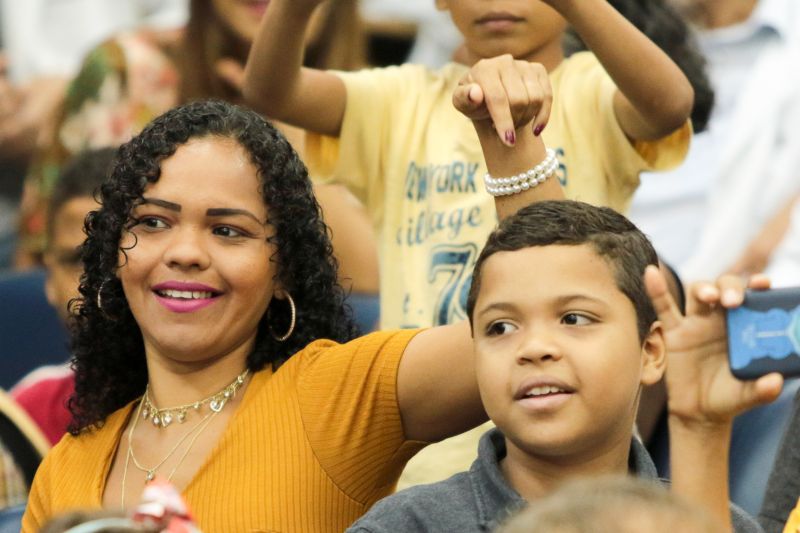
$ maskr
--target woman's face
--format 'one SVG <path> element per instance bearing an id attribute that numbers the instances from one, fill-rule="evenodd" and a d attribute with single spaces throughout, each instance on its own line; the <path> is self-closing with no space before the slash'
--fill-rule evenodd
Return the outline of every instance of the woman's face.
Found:
<path id="1" fill-rule="evenodd" d="M 184 363 L 210 363 L 233 352 L 249 353 L 255 341 L 258 325 L 275 290 L 275 264 L 270 261 L 275 249 L 267 240 L 274 230 L 267 223 L 267 210 L 262 199 L 257 171 L 245 150 L 236 141 L 217 137 L 192 139 L 162 162 L 160 180 L 146 187 L 141 204 L 132 210 L 133 228 L 123 236 L 121 247 L 129 248 L 125 254 L 120 253 L 118 274 L 132 312 L 141 330 L 148 357 L 157 356 Z"/>
<path id="2" fill-rule="evenodd" d="M 213 9 L 222 22 L 240 38 L 248 43 L 252 43 L 255 38 L 261 20 L 271 0 L 212 0 Z M 316 40 L 329 10 L 327 4 L 317 8 L 309 24 L 307 42 L 312 43 Z"/>
<path id="3" fill-rule="evenodd" d="M 257 32 L 261 18 L 262 18 L 271 0 L 212 0 L 212 5 L 215 12 L 225 25 L 240 38 L 249 43 L 253 41 Z"/>

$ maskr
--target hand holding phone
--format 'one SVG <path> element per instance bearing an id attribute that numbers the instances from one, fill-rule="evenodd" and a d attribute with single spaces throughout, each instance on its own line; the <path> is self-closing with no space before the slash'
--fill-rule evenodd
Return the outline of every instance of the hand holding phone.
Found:
<path id="1" fill-rule="evenodd" d="M 742 306 L 727 311 L 727 325 L 728 347 L 731 371 L 737 378 L 745 380 L 754 378 L 773 372 L 778 372 L 785 376 L 800 376 L 800 287 L 761 291 L 747 290 Z"/>

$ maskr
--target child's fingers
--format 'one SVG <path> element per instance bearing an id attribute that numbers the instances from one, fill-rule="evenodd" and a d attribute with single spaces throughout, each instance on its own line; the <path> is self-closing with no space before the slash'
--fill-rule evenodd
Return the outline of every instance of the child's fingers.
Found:
<path id="1" fill-rule="evenodd" d="M 742 304 L 744 297 L 745 285 L 744 281 L 741 277 L 734 275 L 724 275 L 717 280 L 717 284 L 720 294 L 720 303 L 727 308 L 732 308 L 740 306 Z"/>
<path id="2" fill-rule="evenodd" d="M 771 285 L 771 281 L 769 277 L 763 274 L 755 274 L 749 277 L 748 284 L 748 288 L 758 290 L 765 290 L 769 289 Z"/>
<path id="3" fill-rule="evenodd" d="M 783 384 L 783 376 L 778 373 L 770 373 L 755 380 L 744 382 L 743 384 L 740 403 L 740 412 L 745 411 L 758 406 L 770 403 L 776 399 L 780 394 Z"/>
<path id="4" fill-rule="evenodd" d="M 553 97 L 552 89 L 549 76 L 546 70 L 541 64 L 535 63 L 527 63 L 528 75 L 526 78 L 532 80 L 528 83 L 534 83 L 541 93 L 541 97 L 532 127 L 535 135 L 539 136 L 549 122 L 551 112 Z"/>
<path id="5" fill-rule="evenodd" d="M 756 382 L 756 386 L 757 394 L 761 401 L 761 403 L 769 403 L 775 400 L 781 393 L 784 382 L 783 376 L 778 373 L 774 372 L 759 378 Z"/>
<path id="6" fill-rule="evenodd" d="M 678 308 L 671 296 L 668 290 L 667 284 L 661 271 L 655 265 L 651 265 L 646 268 L 644 275 L 645 286 L 659 320 L 667 331 L 678 327 L 681 323 L 682 317 Z"/>
<path id="7" fill-rule="evenodd" d="M 719 288 L 713 283 L 704 281 L 692 283 L 688 288 L 686 306 L 687 316 L 702 315 L 706 315 L 712 311 L 716 307 L 719 302 L 720 296 Z"/>

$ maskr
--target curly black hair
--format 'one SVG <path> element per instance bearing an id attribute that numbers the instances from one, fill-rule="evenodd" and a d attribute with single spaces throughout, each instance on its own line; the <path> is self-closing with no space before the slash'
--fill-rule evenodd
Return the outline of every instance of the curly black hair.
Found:
<path id="1" fill-rule="evenodd" d="M 273 299 L 259 324 L 255 347 L 246 362 L 253 372 L 269 364 L 276 368 L 312 341 L 323 337 L 344 343 L 357 335 L 350 308 L 345 303 L 346 294 L 337 281 L 337 265 L 328 234 L 305 167 L 289 143 L 274 127 L 253 111 L 221 101 L 208 100 L 195 102 L 172 109 L 154 120 L 137 136 L 119 148 L 110 176 L 100 189 L 100 209 L 87 216 L 85 227 L 87 238 L 82 248 L 84 269 L 79 288 L 81 297 L 71 305 L 73 365 L 76 374 L 75 392 L 69 403 L 72 419 L 69 430 L 73 435 L 90 426 L 101 425 L 108 415 L 143 394 L 148 380 L 142 335 L 125 298 L 120 281 L 116 276 L 123 234 L 132 226 L 131 211 L 142 200 L 145 187 L 159 179 L 161 163 L 190 139 L 212 136 L 233 139 L 245 149 L 258 171 L 263 199 L 268 208 L 269 222 L 276 230 L 270 239 L 276 246 L 276 278 L 297 304 L 296 326 L 290 339 L 279 343 L 269 330 L 284 332 L 289 328 L 290 314 L 286 300 Z"/>
<path id="2" fill-rule="evenodd" d="M 715 94 L 706 70 L 706 61 L 699 49 L 688 23 L 667 0 L 608 0 L 611 5 L 666 53 L 679 67 L 687 77 L 694 90 L 695 99 L 691 117 L 694 132 L 699 133 L 706 129 L 714 106 Z M 586 46 L 574 30 L 570 29 L 565 35 L 564 46 L 565 55 L 569 56 L 577 52 L 587 50 Z"/>

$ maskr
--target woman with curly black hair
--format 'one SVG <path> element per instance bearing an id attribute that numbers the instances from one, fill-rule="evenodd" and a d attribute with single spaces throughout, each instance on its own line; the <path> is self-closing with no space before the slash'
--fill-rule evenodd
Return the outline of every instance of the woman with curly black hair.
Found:
<path id="1" fill-rule="evenodd" d="M 377 500 L 391 492 L 406 461 L 428 441 L 438 440 L 473 427 L 484 417 L 475 381 L 470 330 L 466 323 L 420 331 L 381 332 L 353 340 L 355 329 L 345 306 L 327 233 L 304 166 L 285 138 L 256 113 L 221 101 L 191 103 L 165 113 L 119 150 L 111 176 L 101 189 L 101 209 L 87 217 L 80 299 L 72 305 L 76 392 L 69 405 L 74 418 L 69 433 L 39 467 L 23 523 L 23 531 L 35 531 L 53 515 L 73 508 L 125 508 L 135 503 L 145 484 L 158 475 L 179 487 L 204 531 L 342 531 Z M 513 157 L 503 155 L 501 171 L 542 160 L 544 145 L 527 130 L 527 144 Z M 550 180 L 521 196 L 527 201 L 562 196 L 557 180 Z"/>

